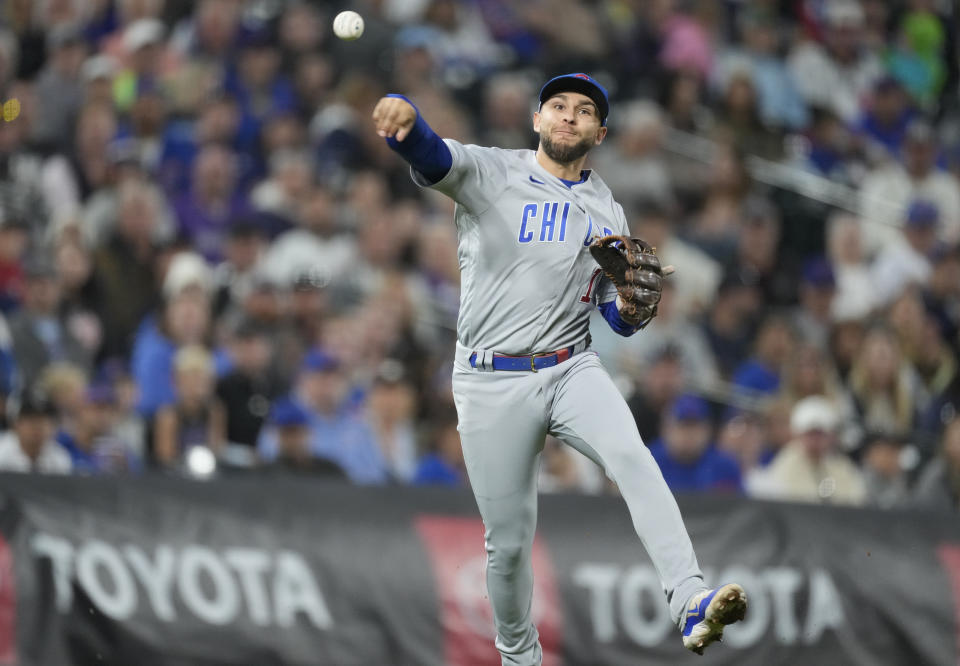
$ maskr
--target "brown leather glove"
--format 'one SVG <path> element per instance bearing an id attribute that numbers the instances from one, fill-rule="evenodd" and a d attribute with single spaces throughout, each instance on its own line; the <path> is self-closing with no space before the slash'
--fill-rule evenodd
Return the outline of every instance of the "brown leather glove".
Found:
<path id="1" fill-rule="evenodd" d="M 588 248 L 606 276 L 615 284 L 620 300 L 620 315 L 627 323 L 637 326 L 656 316 L 663 285 L 663 271 L 654 247 L 641 239 L 614 235 L 610 235 L 597 240 Z"/>

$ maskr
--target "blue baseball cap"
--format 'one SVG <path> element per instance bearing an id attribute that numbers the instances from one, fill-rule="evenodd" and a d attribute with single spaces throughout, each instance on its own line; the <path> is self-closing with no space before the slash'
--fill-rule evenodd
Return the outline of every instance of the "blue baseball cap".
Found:
<path id="1" fill-rule="evenodd" d="M 328 372 L 339 369 L 339 361 L 332 355 L 321 349 L 313 349 L 306 354 L 301 363 L 301 371 Z"/>
<path id="2" fill-rule="evenodd" d="M 272 424 L 279 427 L 291 427 L 309 425 L 309 415 L 307 411 L 295 401 L 288 397 L 284 397 L 275 401 L 271 407 L 269 419 Z"/>
<path id="3" fill-rule="evenodd" d="M 674 419 L 680 421 L 703 421 L 709 419 L 709 407 L 706 401 L 698 396 L 690 394 L 684 394 L 676 399 L 671 408 L 671 414 Z"/>
<path id="4" fill-rule="evenodd" d="M 806 261 L 803 267 L 802 276 L 803 282 L 814 287 L 823 288 L 830 288 L 836 286 L 836 281 L 835 274 L 831 265 L 825 257 L 821 256 L 817 256 Z"/>
<path id="5" fill-rule="evenodd" d="M 103 382 L 95 382 L 88 387 L 86 393 L 86 398 L 89 403 L 100 405 L 108 405 L 116 402 L 116 391 L 111 383 Z"/>
<path id="6" fill-rule="evenodd" d="M 906 225 L 910 227 L 919 228 L 927 228 L 932 226 L 936 226 L 939 220 L 939 211 L 936 205 L 928 201 L 920 200 L 915 200 L 909 206 L 906 216 Z"/>
<path id="7" fill-rule="evenodd" d="M 587 96 L 596 104 L 601 118 L 601 125 L 605 126 L 609 112 L 609 100 L 607 90 L 586 73 L 572 73 L 555 77 L 549 80 L 542 88 L 539 95 L 539 101 L 541 105 L 556 94 L 564 92 L 576 92 Z"/>

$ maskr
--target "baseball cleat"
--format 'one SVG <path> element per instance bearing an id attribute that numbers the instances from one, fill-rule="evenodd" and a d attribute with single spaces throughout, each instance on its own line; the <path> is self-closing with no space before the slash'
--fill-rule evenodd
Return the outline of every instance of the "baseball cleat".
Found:
<path id="1" fill-rule="evenodd" d="M 706 590 L 694 596 L 689 603 L 682 638 L 684 647 L 698 654 L 702 655 L 705 648 L 714 641 L 721 642 L 724 626 L 744 619 L 747 605 L 746 594 L 740 585 L 732 583 L 710 590 Z"/>

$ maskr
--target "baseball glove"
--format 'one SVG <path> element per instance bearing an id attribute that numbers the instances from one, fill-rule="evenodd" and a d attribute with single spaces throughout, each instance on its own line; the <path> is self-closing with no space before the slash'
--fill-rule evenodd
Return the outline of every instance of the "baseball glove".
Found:
<path id="1" fill-rule="evenodd" d="M 616 286 L 620 301 L 619 306 L 621 317 L 629 324 L 636 326 L 653 318 L 657 313 L 657 306 L 661 297 L 664 273 L 654 247 L 641 239 L 615 235 L 611 235 L 596 240 L 588 249 L 604 273 Z"/>

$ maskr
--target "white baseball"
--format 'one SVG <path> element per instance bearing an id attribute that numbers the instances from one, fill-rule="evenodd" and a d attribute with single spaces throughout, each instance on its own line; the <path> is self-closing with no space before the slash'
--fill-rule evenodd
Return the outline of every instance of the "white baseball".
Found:
<path id="1" fill-rule="evenodd" d="M 350 41 L 358 39 L 363 34 L 364 28 L 364 20 L 357 12 L 351 11 L 341 11 L 335 18 L 333 24 L 334 33 L 341 39 Z"/>

